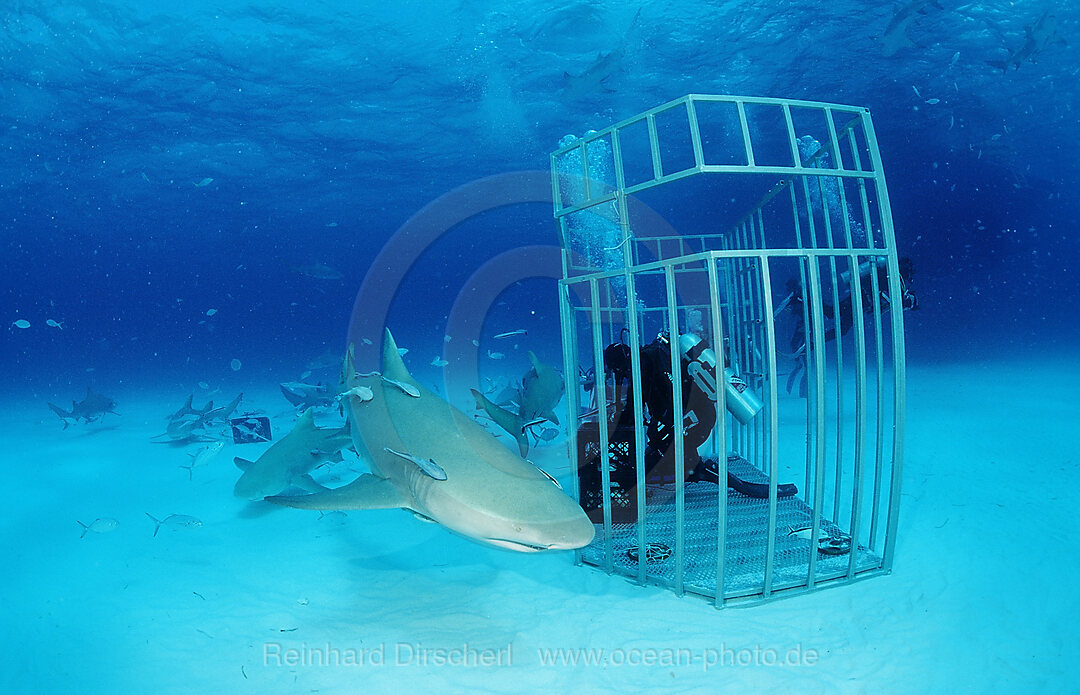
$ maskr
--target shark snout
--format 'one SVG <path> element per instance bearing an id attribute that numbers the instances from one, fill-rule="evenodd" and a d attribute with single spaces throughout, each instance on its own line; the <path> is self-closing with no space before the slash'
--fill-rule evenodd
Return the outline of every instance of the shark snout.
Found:
<path id="1" fill-rule="evenodd" d="M 514 526 L 504 537 L 483 539 L 492 545 L 519 552 L 537 552 L 549 550 L 571 550 L 581 548 L 591 543 L 595 535 L 594 526 L 582 512 L 581 518 L 543 524 L 531 524 L 527 526 Z"/>

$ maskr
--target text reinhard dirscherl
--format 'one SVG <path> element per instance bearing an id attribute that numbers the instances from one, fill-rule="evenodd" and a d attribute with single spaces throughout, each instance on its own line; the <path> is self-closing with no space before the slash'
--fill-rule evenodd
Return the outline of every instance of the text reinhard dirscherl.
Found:
<path id="1" fill-rule="evenodd" d="M 704 670 L 726 667 L 786 667 L 815 666 L 819 661 L 819 651 L 799 645 L 783 650 L 756 646 L 749 648 L 732 648 L 722 644 L 718 647 L 693 649 L 668 647 L 646 648 L 537 648 L 534 662 L 543 667 L 617 667 L 651 666 L 668 667 L 698 667 Z M 429 666 L 504 667 L 514 665 L 513 644 L 501 647 L 479 647 L 466 643 L 453 647 L 429 647 L 421 643 L 401 642 L 361 648 L 353 647 L 338 648 L 330 644 L 289 646 L 268 641 L 264 644 L 263 665 L 278 667 L 328 667 L 350 666 L 373 667 L 396 666 Z"/>

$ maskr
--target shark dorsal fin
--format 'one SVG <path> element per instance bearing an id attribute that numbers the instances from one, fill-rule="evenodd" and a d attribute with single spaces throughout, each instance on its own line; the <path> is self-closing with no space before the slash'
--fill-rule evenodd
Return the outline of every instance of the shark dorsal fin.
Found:
<path id="1" fill-rule="evenodd" d="M 349 343 L 343 361 L 341 370 L 339 376 L 339 385 L 342 391 L 348 390 L 354 386 L 356 381 L 355 356 L 355 343 Z"/>
<path id="2" fill-rule="evenodd" d="M 256 464 L 252 461 L 239 457 L 234 457 L 234 464 L 242 471 L 246 471 Z"/>
<path id="3" fill-rule="evenodd" d="M 528 355 L 530 362 L 534 369 L 539 375 L 540 367 L 540 362 L 532 350 L 528 351 Z"/>
<path id="4" fill-rule="evenodd" d="M 383 352 L 383 368 L 382 372 L 384 376 L 390 379 L 401 381 L 406 380 L 410 382 L 414 380 L 405 365 L 402 358 L 397 345 L 388 327 L 385 332 Z"/>
<path id="5" fill-rule="evenodd" d="M 304 429 L 307 430 L 313 430 L 317 429 L 314 422 L 313 412 L 313 408 L 309 407 L 303 411 L 303 412 L 299 417 L 293 431 Z"/>

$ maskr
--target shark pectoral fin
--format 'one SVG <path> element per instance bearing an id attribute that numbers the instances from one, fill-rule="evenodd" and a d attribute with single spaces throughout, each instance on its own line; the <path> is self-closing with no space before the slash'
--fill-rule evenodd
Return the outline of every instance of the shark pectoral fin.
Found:
<path id="1" fill-rule="evenodd" d="M 245 472 L 254 466 L 254 462 L 240 457 L 234 457 L 234 463 L 240 470 Z"/>
<path id="2" fill-rule="evenodd" d="M 288 496 L 276 496 L 266 497 L 267 501 L 284 506 L 313 510 L 341 510 L 386 509 L 407 507 L 410 503 L 389 480 L 370 474 L 364 474 L 346 486 L 310 495 Z"/>
<path id="3" fill-rule="evenodd" d="M 302 474 L 293 478 L 290 482 L 294 485 L 310 493 L 319 494 L 329 491 L 329 489 L 316 482 L 309 474 Z"/>
<path id="4" fill-rule="evenodd" d="M 560 422 L 558 418 L 552 410 L 549 410 L 541 414 L 541 415 L 556 425 L 560 425 Z"/>

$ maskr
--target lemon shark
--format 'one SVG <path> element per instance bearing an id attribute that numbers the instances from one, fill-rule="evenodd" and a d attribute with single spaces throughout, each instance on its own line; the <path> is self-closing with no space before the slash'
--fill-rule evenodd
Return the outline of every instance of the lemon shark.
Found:
<path id="1" fill-rule="evenodd" d="M 541 362 L 531 350 L 528 354 L 532 367 L 523 377 L 520 389 L 516 395 L 519 405 L 517 413 L 505 409 L 490 400 L 478 391 L 472 389 L 477 408 L 485 411 L 493 421 L 512 436 L 518 444 L 521 456 L 525 458 L 529 449 L 528 428 L 545 419 L 558 425 L 559 421 L 553 410 L 562 398 L 565 390 L 565 384 L 561 375 L 553 368 Z"/>
<path id="2" fill-rule="evenodd" d="M 269 502 L 315 511 L 402 508 L 478 542 L 514 551 L 525 552 L 580 548 L 590 543 L 594 535 L 594 527 L 577 502 L 565 495 L 555 481 L 531 463 L 511 452 L 474 420 L 419 384 L 406 369 L 389 329 L 385 334 L 382 375 L 358 376 L 353 365 L 351 349 L 345 360 L 346 387 L 361 385 L 370 388 L 374 398 L 365 400 L 353 395 L 348 398 L 353 441 L 358 452 L 364 453 L 372 471 L 343 487 L 309 495 L 268 497 Z M 414 389 L 402 389 L 391 382 L 408 385 Z"/>
<path id="3" fill-rule="evenodd" d="M 340 429 L 324 429 L 315 427 L 312 408 L 308 408 L 300 417 L 292 431 L 271 446 L 254 462 L 238 457 L 234 458 L 234 462 L 243 472 L 234 487 L 234 496 L 253 501 L 279 494 L 291 486 L 314 492 L 327 490 L 311 478 L 310 471 L 323 462 L 341 460 L 340 450 L 351 445 L 348 424 Z"/>

